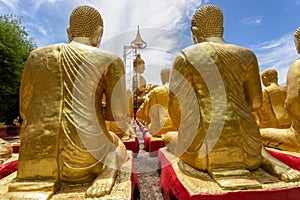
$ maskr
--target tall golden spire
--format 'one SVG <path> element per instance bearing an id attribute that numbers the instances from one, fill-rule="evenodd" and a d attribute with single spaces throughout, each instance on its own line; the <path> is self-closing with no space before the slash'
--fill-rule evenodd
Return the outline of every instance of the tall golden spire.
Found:
<path id="1" fill-rule="evenodd" d="M 147 43 L 142 39 L 140 33 L 139 27 L 138 25 L 137 34 L 135 40 L 131 42 L 130 46 L 135 49 L 143 49 L 147 47 Z"/>

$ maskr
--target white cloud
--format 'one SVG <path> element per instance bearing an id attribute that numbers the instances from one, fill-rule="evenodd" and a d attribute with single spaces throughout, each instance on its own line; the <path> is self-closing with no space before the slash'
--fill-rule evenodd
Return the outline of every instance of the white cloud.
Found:
<path id="1" fill-rule="evenodd" d="M 152 83 L 161 84 L 159 74 L 161 69 L 167 67 L 171 67 L 172 62 L 179 51 L 186 46 L 191 44 L 192 42 L 191 38 L 182 34 L 184 32 L 188 29 L 191 16 L 203 1 L 174 0 L 150 0 L 152 1 L 144 0 L 135 1 L 129 0 L 125 0 L 116 2 L 116 0 L 110 1 L 100 1 L 92 0 L 88 2 L 100 11 L 103 17 L 104 23 L 104 32 L 102 48 L 116 53 L 121 56 L 123 55 L 123 46 L 128 45 L 134 40 L 136 33 L 137 26 L 140 25 L 141 34 L 143 39 L 148 43 L 147 49 L 141 51 L 142 56 L 146 63 L 146 72 L 143 74 L 148 83 Z M 131 64 L 132 60 L 130 60 L 128 64 Z"/>
<path id="2" fill-rule="evenodd" d="M 145 0 L 84 0 L 74 1 L 52 0 L 29 0 L 25 3 L 20 0 L 1 0 L 9 9 L 12 14 L 23 15 L 26 28 L 37 43 L 38 47 L 60 42 L 67 42 L 66 28 L 70 14 L 75 7 L 79 5 L 90 5 L 98 9 L 102 16 L 104 21 L 104 34 L 102 39 L 103 43 L 102 48 L 109 50 L 121 56 L 124 45 L 129 45 L 131 41 L 135 38 L 137 26 L 140 25 L 142 36 L 144 40 L 148 43 L 148 48 L 143 53 L 144 61 L 148 63 L 149 69 L 145 73 L 150 82 L 154 81 L 158 77 L 150 76 L 155 68 L 159 67 L 171 66 L 174 56 L 178 53 L 180 49 L 192 43 L 190 38 L 181 34 L 188 30 L 191 17 L 197 8 L 210 1 L 206 0 Z M 186 41 L 184 43 L 179 40 Z"/>
<path id="3" fill-rule="evenodd" d="M 46 0 L 50 3 L 53 4 L 57 2 L 57 0 Z"/>
<path id="4" fill-rule="evenodd" d="M 241 23 L 247 25 L 259 25 L 261 24 L 263 20 L 263 16 L 256 16 L 254 17 L 249 17 L 242 20 Z"/>
<path id="5" fill-rule="evenodd" d="M 15 11 L 17 6 L 17 4 L 19 0 L 0 0 L 0 3 L 2 3 L 8 7 L 10 7 L 8 8 Z"/>
<path id="6" fill-rule="evenodd" d="M 298 55 L 294 44 L 293 35 L 294 34 L 290 33 L 277 40 L 265 42 L 261 44 L 251 47 L 252 50 L 256 53 L 260 67 L 261 72 L 266 69 L 268 68 L 272 68 L 278 71 L 279 81 L 280 84 L 284 84 L 286 81 L 286 75 L 289 68 L 292 63 L 295 59 L 299 57 L 299 55 Z"/>

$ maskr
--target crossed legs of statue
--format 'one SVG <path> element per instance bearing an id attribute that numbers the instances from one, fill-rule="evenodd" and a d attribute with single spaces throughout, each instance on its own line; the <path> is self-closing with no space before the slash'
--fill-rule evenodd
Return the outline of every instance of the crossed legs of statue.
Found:
<path id="1" fill-rule="evenodd" d="M 122 141 L 118 138 L 118 136 L 111 132 L 110 133 L 114 138 L 114 139 L 118 141 L 118 146 L 114 152 L 111 152 L 107 154 L 103 167 L 99 174 L 93 182 L 91 186 L 86 190 L 85 197 L 88 198 L 95 198 L 100 197 L 106 195 L 110 193 L 114 184 L 117 173 L 119 168 L 127 159 L 128 158 L 126 148 Z"/>
<path id="2" fill-rule="evenodd" d="M 281 180 L 286 182 L 290 182 L 299 181 L 300 179 L 300 171 L 298 171 L 288 166 L 275 158 L 269 154 L 265 147 L 262 147 L 261 154 L 263 158 L 263 160 L 261 164 L 261 168 L 273 175 L 278 177 Z M 203 169 L 207 166 L 203 160 L 205 160 L 205 159 L 196 156 L 200 153 L 183 153 L 182 155 L 178 155 L 176 156 L 180 156 L 180 160 L 184 161 L 187 164 L 198 169 L 202 170 L 207 171 L 207 167 L 206 169 Z M 168 132 L 165 137 L 164 140 L 167 147 L 169 151 L 176 155 L 180 141 L 178 141 L 178 132 Z M 222 175 L 223 177 L 227 175 L 227 176 L 231 176 L 240 175 L 241 171 L 241 170 L 233 170 L 235 171 L 228 172 L 224 171 Z M 195 156 L 191 160 L 190 156 Z M 213 179 L 214 177 L 211 172 L 208 172 L 212 175 Z M 242 170 L 243 171 L 249 171 L 247 170 Z M 195 166 L 195 165 L 199 165 L 200 166 Z"/>
<path id="3" fill-rule="evenodd" d="M 114 181 L 117 174 L 118 164 L 118 159 L 116 153 L 109 153 L 106 158 L 105 163 L 109 163 L 109 167 L 108 165 L 104 165 L 101 171 L 92 184 L 87 190 L 85 194 L 86 199 L 87 198 L 95 198 L 103 196 L 109 194 L 114 184 Z"/>

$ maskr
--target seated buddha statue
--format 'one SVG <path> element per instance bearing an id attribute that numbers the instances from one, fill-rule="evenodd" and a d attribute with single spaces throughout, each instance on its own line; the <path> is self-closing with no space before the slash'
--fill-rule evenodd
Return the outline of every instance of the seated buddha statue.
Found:
<path id="1" fill-rule="evenodd" d="M 266 87 L 262 89 L 262 107 L 254 114 L 259 128 L 289 128 L 291 124 L 291 120 L 288 115 L 287 111 L 284 106 L 284 104 L 286 97 L 286 86 L 278 86 L 278 75 L 276 70 L 272 69 L 267 69 L 261 73 L 261 79 L 263 84 Z"/>
<path id="2" fill-rule="evenodd" d="M 133 65 L 135 73 L 132 80 L 132 90 L 136 95 L 136 100 L 138 105 L 140 106 L 143 102 L 146 94 L 145 93 L 147 89 L 147 84 L 145 78 L 140 74 L 144 73 L 145 69 L 145 63 L 140 54 L 138 54 L 136 58 L 133 62 Z"/>
<path id="3" fill-rule="evenodd" d="M 146 116 L 145 114 L 145 110 L 148 105 L 149 101 L 149 98 L 145 97 L 143 102 L 138 109 L 136 113 L 137 117 L 137 120 L 142 124 L 145 126 L 147 126 L 148 125 L 150 121 L 149 116 Z"/>
<path id="4" fill-rule="evenodd" d="M 150 122 L 150 117 L 148 113 L 147 113 L 149 109 L 149 96 L 152 90 L 158 86 L 155 84 L 148 84 L 146 88 L 145 93 L 143 97 L 143 101 L 141 105 L 139 107 L 137 111 L 137 118 L 144 126 L 148 126 Z"/>
<path id="5" fill-rule="evenodd" d="M 69 44 L 55 44 L 33 50 L 30 54 L 25 64 L 20 89 L 20 111 L 23 121 L 20 136 L 21 142 L 16 182 L 12 183 L 7 194 L 12 199 L 40 199 L 41 195 L 47 199 L 52 196 L 61 185 L 70 184 L 91 184 L 85 193 L 85 197 L 96 198 L 110 193 L 116 177 L 118 168 L 127 158 L 127 154 L 125 146 L 116 134 L 108 131 L 105 125 L 105 120 L 114 120 L 125 124 L 128 114 L 127 107 L 123 105 L 127 101 L 124 74 L 124 66 L 122 60 L 117 55 L 98 49 L 103 32 L 103 23 L 101 15 L 95 8 L 88 6 L 79 6 L 72 11 L 67 29 Z M 102 95 L 106 95 L 106 107 L 102 107 Z M 117 94 L 117 98 L 113 96 L 113 92 Z"/>
<path id="6" fill-rule="evenodd" d="M 175 131 L 172 120 L 171 119 L 168 112 L 168 94 L 169 82 L 170 68 L 165 68 L 163 69 L 162 69 L 160 74 L 162 83 L 162 86 L 154 87 L 156 88 L 152 89 L 148 96 L 148 103 L 146 107 L 145 105 L 144 115 L 145 113 L 146 118 L 149 118 L 149 122 L 148 127 L 149 127 L 149 131 L 152 136 L 163 137 L 167 132 L 171 131 Z"/>
<path id="7" fill-rule="evenodd" d="M 18 115 L 13 121 L 13 123 L 12 121 L 13 125 L 18 126 L 20 126 L 20 121 L 19 123 L 20 119 Z"/>
<path id="8" fill-rule="evenodd" d="M 130 106 L 132 110 L 133 108 L 132 97 L 131 99 L 129 95 L 130 90 L 126 89 L 126 95 L 128 102 L 128 114 L 126 122 L 115 121 L 113 118 L 107 119 L 105 121 L 106 126 L 107 130 L 112 132 L 115 134 L 123 141 L 129 140 L 131 138 L 135 136 L 135 132 L 133 128 L 133 123 L 132 118 L 130 112 L 134 112 L 130 110 Z M 105 109 L 106 105 L 106 99 L 105 95 L 103 95 L 102 100 L 102 105 Z M 104 115 L 105 117 L 105 112 Z"/>
<path id="9" fill-rule="evenodd" d="M 289 69 L 287 76 L 287 93 L 285 101 L 285 107 L 289 116 L 292 121 L 291 127 L 285 129 L 265 128 L 260 130 L 263 141 L 265 146 L 287 151 L 297 152 L 300 153 L 300 60 L 298 57 L 292 64 Z M 300 53 L 300 27 L 294 32 L 294 40 L 296 48 L 298 53 Z"/>
<path id="10" fill-rule="evenodd" d="M 134 110 L 133 99 L 133 95 L 130 89 L 128 88 L 127 87 L 126 94 L 127 92 L 128 106 L 128 110 L 130 118 L 133 119 L 134 117 Z"/>
<path id="11" fill-rule="evenodd" d="M 169 86 L 169 114 L 178 132 L 168 132 L 164 139 L 168 149 L 183 162 L 199 170 L 208 172 L 215 181 L 221 185 L 228 184 L 232 187 L 237 183 L 233 181 L 218 182 L 218 177 L 227 177 L 250 174 L 250 171 L 262 168 L 286 182 L 300 180 L 300 172 L 287 166 L 270 155 L 263 146 L 259 130 L 252 112 L 257 110 L 261 107 L 262 91 L 257 58 L 253 52 L 243 47 L 227 43 L 223 38 L 223 13 L 216 5 L 205 5 L 197 10 L 192 18 L 191 30 L 195 44 L 181 51 L 174 60 Z"/>

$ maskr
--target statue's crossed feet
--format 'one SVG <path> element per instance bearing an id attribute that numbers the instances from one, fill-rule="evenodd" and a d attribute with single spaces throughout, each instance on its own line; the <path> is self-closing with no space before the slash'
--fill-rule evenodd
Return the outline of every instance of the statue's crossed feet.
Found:
<path id="1" fill-rule="evenodd" d="M 92 184 L 87 190 L 85 193 L 85 198 L 97 198 L 110 194 L 116 178 L 118 170 L 118 158 L 116 153 L 115 152 L 111 152 L 109 153 L 108 153 L 101 172 L 99 173 L 98 177 L 94 180 Z M 126 157 L 127 155 L 123 156 Z"/>
<path id="2" fill-rule="evenodd" d="M 265 148 L 262 148 L 262 155 L 264 159 L 263 163 L 262 164 L 262 168 L 267 171 L 273 175 L 278 177 L 281 180 L 287 182 L 293 182 L 300 181 L 300 171 L 299 171 L 288 166 L 282 162 L 271 156 Z"/>
<path id="3" fill-rule="evenodd" d="M 85 194 L 85 197 L 88 198 L 98 198 L 109 194 L 114 184 L 114 178 L 98 178 L 100 179 L 96 179 L 93 183 L 87 190 Z"/>
<path id="4" fill-rule="evenodd" d="M 284 181 L 287 182 L 293 182 L 300 181 L 300 172 L 294 169 L 290 168 L 289 169 L 285 169 L 283 173 L 280 174 L 279 178 Z"/>

